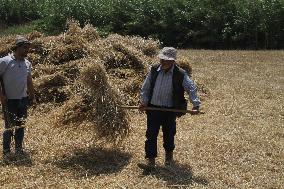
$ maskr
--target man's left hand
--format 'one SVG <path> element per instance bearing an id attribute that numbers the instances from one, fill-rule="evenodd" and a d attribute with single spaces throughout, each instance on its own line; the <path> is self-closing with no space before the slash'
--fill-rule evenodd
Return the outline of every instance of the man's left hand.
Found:
<path id="1" fill-rule="evenodd" d="M 190 114 L 195 115 L 200 113 L 199 108 L 199 106 L 194 107 L 192 109 L 192 113 Z"/>

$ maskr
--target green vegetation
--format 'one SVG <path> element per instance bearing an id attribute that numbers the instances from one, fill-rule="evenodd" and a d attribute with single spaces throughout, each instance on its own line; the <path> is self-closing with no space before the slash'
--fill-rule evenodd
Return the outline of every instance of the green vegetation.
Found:
<path id="1" fill-rule="evenodd" d="M 27 34 L 35 30 L 40 30 L 39 25 L 38 26 L 39 22 L 38 20 L 34 21 L 21 25 L 17 25 L 9 26 L 8 27 L 3 29 L 4 30 L 0 30 L 0 37 L 3 36 L 8 35 Z"/>
<path id="2" fill-rule="evenodd" d="M 99 28 L 99 30 L 105 33 L 115 32 L 120 34 L 135 35 L 157 38 L 162 41 L 165 45 L 173 45 L 182 47 L 205 48 L 229 48 L 264 49 L 277 49 L 284 48 L 284 0 L 177 0 L 172 0 L 168 1 L 160 0 L 45 0 L 26 0 L 24 4 L 19 0 L 2 0 L 0 4 L 0 18 L 7 24 L 17 24 L 41 18 L 40 28 L 46 32 L 53 34 L 65 30 L 66 18 L 73 18 L 77 20 L 82 24 L 90 23 Z"/>

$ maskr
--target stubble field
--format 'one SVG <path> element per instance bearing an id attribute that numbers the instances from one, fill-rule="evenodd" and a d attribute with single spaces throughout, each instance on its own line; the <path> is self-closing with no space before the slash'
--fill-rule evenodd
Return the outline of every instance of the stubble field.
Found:
<path id="1" fill-rule="evenodd" d="M 93 143 L 93 133 L 83 127 L 78 128 L 62 129 L 51 127 L 49 113 L 44 114 L 31 111 L 26 131 L 25 146 L 28 153 L 25 159 L 6 164 L 1 161 L 0 170 L 0 188 L 217 188 L 262 188 L 279 189 L 284 187 L 284 77 L 284 51 L 220 51 L 198 50 L 179 50 L 180 54 L 188 58 L 193 68 L 193 78 L 197 84 L 202 102 L 202 110 L 205 114 L 193 116 L 187 115 L 177 120 L 176 148 L 174 155 L 176 163 L 173 167 L 163 167 L 164 155 L 162 144 L 162 132 L 159 137 L 158 165 L 156 171 L 149 175 L 144 175 L 136 164 L 144 160 L 144 146 L 146 122 L 146 116 L 135 111 L 129 111 L 131 131 L 129 137 L 125 139 L 124 144 L 116 147 L 102 147 L 97 143 Z"/>

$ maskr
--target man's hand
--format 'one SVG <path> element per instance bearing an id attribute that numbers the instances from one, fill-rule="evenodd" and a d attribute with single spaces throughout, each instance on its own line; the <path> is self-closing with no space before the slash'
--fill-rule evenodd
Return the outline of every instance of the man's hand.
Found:
<path id="1" fill-rule="evenodd" d="M 194 107 L 192 109 L 192 113 L 190 114 L 195 115 L 200 113 L 199 108 L 199 106 Z"/>
<path id="2" fill-rule="evenodd" d="M 6 105 L 7 99 L 6 95 L 2 94 L 0 94 L 0 99 L 2 106 Z"/>
<path id="3" fill-rule="evenodd" d="M 146 109 L 147 105 L 140 104 L 139 107 L 139 111 L 142 113 L 146 111 Z"/>
<path id="4" fill-rule="evenodd" d="M 27 89 L 29 101 L 29 105 L 32 105 L 34 103 L 35 99 L 33 81 L 31 74 L 29 72 L 27 79 Z"/>
<path id="5" fill-rule="evenodd" d="M 29 94 L 28 98 L 29 102 L 29 105 L 33 105 L 35 102 L 35 95 L 33 94 Z"/>

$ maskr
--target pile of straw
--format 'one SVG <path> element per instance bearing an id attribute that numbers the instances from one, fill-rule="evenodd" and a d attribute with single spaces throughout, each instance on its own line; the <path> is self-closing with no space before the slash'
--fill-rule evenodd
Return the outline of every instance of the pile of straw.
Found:
<path id="1" fill-rule="evenodd" d="M 40 33 L 34 32 L 26 36 L 32 43 L 32 48 L 28 58 L 33 63 L 33 73 L 36 96 L 38 107 L 43 107 L 39 104 L 54 104 L 53 112 L 54 124 L 62 128 L 63 125 L 70 126 L 78 128 L 82 125 L 88 125 L 94 132 L 96 139 L 113 143 L 117 143 L 122 140 L 127 136 L 129 129 L 127 113 L 123 110 L 119 108 L 119 105 L 129 103 L 127 94 L 122 90 L 128 83 L 121 80 L 135 80 L 136 76 L 142 78 L 153 56 L 158 50 L 158 42 L 137 37 L 125 37 L 117 35 L 111 35 L 106 38 L 100 38 L 96 29 L 90 25 L 81 28 L 78 23 L 70 21 L 68 24 L 69 29 L 64 33 L 57 36 L 51 36 L 45 37 Z M 2 57 L 10 52 L 14 42 L 15 36 L 9 36 L 4 38 L 0 38 L 1 46 L 0 53 Z M 136 73 L 126 78 L 119 78 L 114 76 L 118 70 L 134 70 L 129 72 Z M 117 87 L 116 83 L 121 83 L 126 84 Z M 137 94 L 131 94 L 137 98 Z M 110 72 L 114 73 L 112 77 Z"/>
<path id="2" fill-rule="evenodd" d="M 72 125 L 77 128 L 83 124 L 87 125 L 94 129 L 94 133 L 98 139 L 105 139 L 105 141 L 117 143 L 127 136 L 129 131 L 128 120 L 126 112 L 118 107 L 123 104 L 137 105 L 139 98 L 139 91 L 145 76 L 150 65 L 157 61 L 156 56 L 159 49 L 159 42 L 150 39 L 146 39 L 139 37 L 121 36 L 117 34 L 112 34 L 105 38 L 101 38 L 95 28 L 90 25 L 81 28 L 78 23 L 69 20 L 68 25 L 69 29 L 64 33 L 57 36 L 45 36 L 38 32 L 34 32 L 26 36 L 32 43 L 32 48 L 28 58 L 33 63 L 33 74 L 35 86 L 37 102 L 38 104 L 55 104 L 53 109 L 55 125 L 59 126 L 66 125 Z M 10 52 L 14 42 L 15 36 L 0 37 L 0 43 L 5 45 L 0 45 L 0 55 L 3 56 Z M 180 60 L 179 64 L 191 72 L 191 68 L 186 60 Z"/>

